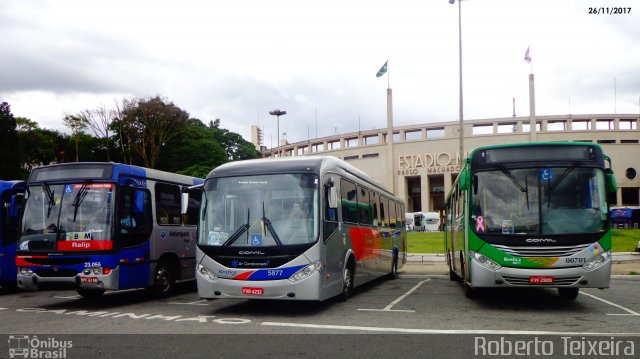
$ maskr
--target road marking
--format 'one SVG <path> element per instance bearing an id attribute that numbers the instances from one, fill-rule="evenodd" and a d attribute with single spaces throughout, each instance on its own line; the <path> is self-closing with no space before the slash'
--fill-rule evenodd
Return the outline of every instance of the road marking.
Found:
<path id="1" fill-rule="evenodd" d="M 400 312 L 415 312 L 415 310 L 396 310 L 390 309 L 404 299 L 409 295 L 419 288 L 422 284 L 430 280 L 431 279 L 427 279 L 420 282 L 412 288 L 407 292 L 398 298 L 388 305 L 383 309 L 358 309 L 358 311 L 377 311 Z"/>
<path id="2" fill-rule="evenodd" d="M 7 308 L 0 308 L 0 310 L 5 310 L 9 308 Z"/>
<path id="3" fill-rule="evenodd" d="M 204 306 L 208 306 L 207 300 L 200 300 L 198 301 L 190 302 L 186 303 L 180 302 L 170 302 L 167 304 L 182 305 L 195 305 Z"/>
<path id="4" fill-rule="evenodd" d="M 585 295 L 602 302 L 620 309 L 630 314 L 616 314 L 619 315 L 627 315 L 640 316 L 640 313 L 638 313 L 632 310 L 622 306 L 606 300 L 585 292 L 584 291 L 580 291 L 579 293 Z M 611 314 L 606 314 L 609 315 L 613 315 Z"/>
<path id="5" fill-rule="evenodd" d="M 79 295 L 73 295 L 71 296 L 54 296 L 54 298 L 67 299 L 77 299 L 82 297 Z"/>
<path id="6" fill-rule="evenodd" d="M 362 331 L 373 332 L 396 333 L 427 334 L 456 334 L 479 335 L 553 335 L 576 336 L 627 336 L 640 337 L 640 332 L 632 333 L 612 333 L 590 332 L 565 332 L 543 331 L 498 330 L 470 330 L 466 329 L 458 330 L 432 329 L 402 328 L 375 327 L 359 326 L 324 325 L 316 324 L 294 323 L 264 322 L 260 325 L 268 326 L 291 327 L 314 329 L 328 329 L 339 330 Z"/>

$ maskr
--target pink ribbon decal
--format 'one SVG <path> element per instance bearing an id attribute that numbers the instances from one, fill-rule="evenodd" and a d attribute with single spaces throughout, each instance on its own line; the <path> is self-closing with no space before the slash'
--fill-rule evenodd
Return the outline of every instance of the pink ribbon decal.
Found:
<path id="1" fill-rule="evenodd" d="M 478 216 L 476 222 L 476 232 L 484 232 L 485 230 L 484 224 L 484 220 L 482 216 Z"/>

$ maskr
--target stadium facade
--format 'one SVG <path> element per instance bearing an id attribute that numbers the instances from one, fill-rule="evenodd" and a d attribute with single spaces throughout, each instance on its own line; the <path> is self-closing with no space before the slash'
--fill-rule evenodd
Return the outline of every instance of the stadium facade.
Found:
<path id="1" fill-rule="evenodd" d="M 386 128 L 341 134 L 294 143 L 282 142 L 279 147 L 271 149 L 261 148 L 264 157 L 331 155 L 345 160 L 379 180 L 407 203 L 407 212 L 438 211 L 444 209 L 444 199 L 460 169 L 459 136 L 459 122 L 455 121 Z M 611 157 L 618 186 L 616 206 L 640 206 L 640 114 L 602 114 L 597 115 L 573 115 L 535 116 L 536 128 L 532 136 L 530 129 L 532 122 L 530 117 L 518 117 L 472 120 L 464 120 L 464 146 L 466 154 L 475 147 L 486 145 L 528 142 L 534 137 L 536 141 L 549 141 L 593 142 L 600 144 L 607 155 Z M 255 125 L 252 131 L 254 144 L 260 146 L 260 132 Z"/>

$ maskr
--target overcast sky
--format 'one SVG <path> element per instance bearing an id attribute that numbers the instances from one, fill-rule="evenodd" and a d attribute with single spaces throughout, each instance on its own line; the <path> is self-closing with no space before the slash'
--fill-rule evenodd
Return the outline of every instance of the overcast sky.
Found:
<path id="1" fill-rule="evenodd" d="M 258 124 L 265 129 L 265 146 L 276 145 L 276 120 L 267 113 L 275 109 L 287 110 L 279 126 L 291 143 L 311 138 L 319 136 L 356 131 L 385 127 L 387 75 L 393 90 L 395 126 L 458 120 L 458 7 L 445 0 L 153 0 L 3 0 L 0 9 L 0 100 L 10 103 L 13 115 L 37 121 L 41 127 L 68 132 L 61 123 L 65 113 L 72 114 L 104 104 L 110 108 L 117 98 L 163 96 L 205 123 L 220 117 L 221 125 L 250 139 L 250 126 Z M 465 120 L 512 116 L 512 98 L 516 98 L 516 115 L 528 115 L 528 77 L 531 67 L 523 59 L 529 45 L 536 82 L 536 111 L 538 115 L 624 113 L 640 112 L 640 3 L 629 0 L 470 0 L 462 2 L 464 107 Z M 589 7 L 632 7 L 629 14 L 589 15 Z M 374 75 L 388 58 L 389 73 L 379 79 Z"/>

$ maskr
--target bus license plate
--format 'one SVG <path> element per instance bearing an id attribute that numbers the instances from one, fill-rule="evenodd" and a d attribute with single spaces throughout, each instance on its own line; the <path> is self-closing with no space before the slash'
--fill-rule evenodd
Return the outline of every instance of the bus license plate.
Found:
<path id="1" fill-rule="evenodd" d="M 554 282 L 554 277 L 552 276 L 530 276 L 529 278 L 530 284 L 550 284 Z"/>
<path id="2" fill-rule="evenodd" d="M 80 281 L 83 283 L 96 283 L 98 282 L 98 278 L 96 277 L 80 277 Z"/>
<path id="3" fill-rule="evenodd" d="M 245 295 L 249 295 L 260 296 L 264 294 L 264 289 L 262 288 L 242 287 L 242 294 Z"/>

